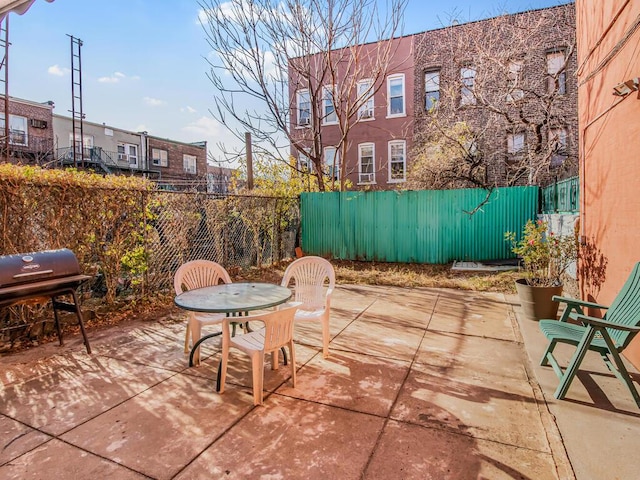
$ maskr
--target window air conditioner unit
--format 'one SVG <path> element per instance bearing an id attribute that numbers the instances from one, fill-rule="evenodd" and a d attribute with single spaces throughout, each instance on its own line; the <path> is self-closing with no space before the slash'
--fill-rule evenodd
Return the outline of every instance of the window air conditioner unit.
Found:
<path id="1" fill-rule="evenodd" d="M 306 126 L 310 124 L 310 119 L 309 117 L 305 117 L 305 118 L 300 119 L 299 124 L 301 126 Z"/>
<path id="2" fill-rule="evenodd" d="M 372 183 L 374 180 L 374 174 L 372 173 L 360 173 L 360 183 Z"/>
<path id="3" fill-rule="evenodd" d="M 373 117 L 373 112 L 369 110 L 361 112 L 360 119 L 369 119 Z"/>
<path id="4" fill-rule="evenodd" d="M 128 155 L 126 154 L 118 153 L 118 161 L 128 161 Z"/>
<path id="5" fill-rule="evenodd" d="M 30 126 L 34 128 L 45 129 L 47 128 L 47 122 L 44 120 L 34 119 L 30 119 Z"/>

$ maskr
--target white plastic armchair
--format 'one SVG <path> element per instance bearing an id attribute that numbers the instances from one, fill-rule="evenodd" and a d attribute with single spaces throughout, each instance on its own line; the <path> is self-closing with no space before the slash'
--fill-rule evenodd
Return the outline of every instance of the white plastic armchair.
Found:
<path id="1" fill-rule="evenodd" d="M 295 314 L 295 321 L 321 321 L 322 331 L 323 357 L 327 359 L 329 352 L 328 346 L 330 338 L 330 308 L 331 296 L 335 287 L 335 273 L 332 264 L 322 257 L 308 256 L 296 260 L 289 265 L 285 271 L 281 286 L 294 288 L 294 300 L 302 303 Z"/>
<path id="2" fill-rule="evenodd" d="M 294 389 L 296 384 L 295 350 L 293 340 L 293 326 L 294 316 L 299 305 L 298 301 L 280 306 L 279 310 L 242 317 L 244 320 L 264 323 L 263 327 L 240 336 L 230 336 L 230 320 L 223 322 L 222 358 L 220 368 L 219 393 L 224 392 L 229 352 L 231 345 L 250 356 L 252 367 L 252 382 L 254 405 L 261 405 L 263 401 L 264 369 L 264 356 L 269 353 L 273 354 L 274 370 L 277 366 L 278 352 L 283 346 L 288 346 L 292 373 L 291 374 Z"/>
<path id="3" fill-rule="evenodd" d="M 232 282 L 228 273 L 222 266 L 215 262 L 206 260 L 194 260 L 181 265 L 176 272 L 174 276 L 174 287 L 176 295 L 188 290 Z M 184 352 L 189 353 L 189 336 L 194 345 L 200 338 L 203 325 L 221 324 L 225 318 L 224 314 L 190 312 L 185 335 Z M 200 358 L 200 347 L 193 355 L 194 364 L 199 364 Z"/>

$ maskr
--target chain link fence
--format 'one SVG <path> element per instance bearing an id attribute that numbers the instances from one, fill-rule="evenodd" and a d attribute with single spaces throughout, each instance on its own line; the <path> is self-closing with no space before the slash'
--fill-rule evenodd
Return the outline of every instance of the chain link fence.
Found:
<path id="1" fill-rule="evenodd" d="M 298 199 L 257 196 L 224 196 L 201 193 L 158 191 L 127 191 L 96 189 L 83 193 L 83 205 L 74 205 L 58 199 L 53 189 L 38 191 L 38 186 L 30 185 L 21 197 L 4 194 L 0 202 L 2 209 L 3 238 L 12 238 L 11 245 L 5 244 L 2 254 L 19 253 L 56 248 L 70 248 L 78 256 L 83 272 L 93 277 L 79 288 L 85 311 L 103 306 L 117 310 L 119 305 L 137 302 L 151 295 L 173 295 L 173 274 L 182 263 L 196 259 L 213 260 L 233 272 L 252 267 L 269 265 L 294 256 L 299 237 L 300 215 Z M 13 345 L 32 341 L 54 332 L 51 309 L 42 305 L 19 305 L 0 309 L 0 352 L 13 349 Z M 25 205 L 18 205 L 18 198 L 24 198 Z M 76 322 L 74 318 L 68 320 L 71 326 Z"/>
<path id="2" fill-rule="evenodd" d="M 142 280 L 153 290 L 173 289 L 173 275 L 178 267 L 185 262 L 196 259 L 212 260 L 230 269 L 269 265 L 293 256 L 300 225 L 299 206 L 297 200 L 272 197 L 238 196 L 216 196 L 198 193 L 153 192 L 146 203 L 151 206 L 144 240 L 145 248 L 148 254 L 148 270 Z"/>

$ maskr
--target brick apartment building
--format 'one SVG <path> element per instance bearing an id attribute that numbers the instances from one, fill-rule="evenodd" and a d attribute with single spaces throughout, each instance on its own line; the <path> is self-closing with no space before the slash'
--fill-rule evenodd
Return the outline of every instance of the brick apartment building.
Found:
<path id="1" fill-rule="evenodd" d="M 146 135 L 146 155 L 149 160 L 149 166 L 160 173 L 156 182 L 163 187 L 175 189 L 194 188 L 203 191 L 207 191 L 207 151 L 206 142 L 188 143 Z"/>
<path id="2" fill-rule="evenodd" d="M 13 163 L 47 165 L 54 160 L 54 140 L 52 116 L 53 106 L 52 102 L 39 103 L 14 97 L 10 97 L 8 104 L 9 117 L 8 130 L 9 141 L 8 146 L 8 159 L 5 125 L 5 99 L 3 95 L 0 99 L 0 161 L 8 161 Z"/>
<path id="3" fill-rule="evenodd" d="M 463 146 L 466 152 L 458 163 L 480 164 L 475 171 L 457 170 L 462 181 L 451 182 L 452 186 L 495 186 L 533 184 L 546 185 L 556 179 L 577 174 L 577 84 L 573 74 L 577 69 L 575 42 L 575 5 L 571 3 L 555 7 L 534 10 L 441 28 L 391 40 L 393 55 L 383 78 L 377 78 L 373 92 L 352 118 L 343 171 L 354 188 L 385 189 L 406 188 L 412 162 L 430 153 L 429 145 L 439 142 L 463 121 L 474 140 Z M 297 132 L 311 131 L 312 122 L 318 122 L 326 171 L 335 171 L 340 152 L 334 148 L 342 131 L 334 121 L 336 107 L 332 108 L 330 94 L 320 99 L 317 106 L 309 105 L 308 87 L 290 76 L 290 83 L 297 86 L 292 92 L 292 131 Z M 292 153 L 303 166 L 309 160 L 293 147 Z M 351 83 L 358 89 L 369 81 L 360 69 L 361 79 Z M 370 44 L 369 51 L 374 52 L 378 44 Z M 474 181 L 463 181 L 471 173 Z M 452 172 L 439 172 L 443 176 Z"/>

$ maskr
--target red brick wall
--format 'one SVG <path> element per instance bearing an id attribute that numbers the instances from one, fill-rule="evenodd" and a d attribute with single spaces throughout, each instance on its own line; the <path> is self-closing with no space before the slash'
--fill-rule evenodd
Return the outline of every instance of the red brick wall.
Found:
<path id="1" fill-rule="evenodd" d="M 206 146 L 201 146 L 183 143 L 161 138 L 148 136 L 147 156 L 150 169 L 160 169 L 160 181 L 172 181 L 184 182 L 193 184 L 198 183 L 206 190 L 207 159 L 207 151 Z M 152 150 L 155 148 L 167 151 L 168 157 L 168 167 L 163 167 L 153 165 L 152 160 Z M 186 155 L 196 156 L 196 173 L 188 173 L 184 171 L 183 156 Z"/>
<path id="2" fill-rule="evenodd" d="M 375 184 L 365 186 L 370 189 L 393 189 L 404 184 L 388 183 L 388 142 L 392 140 L 406 140 L 406 157 L 412 146 L 413 98 L 414 83 L 413 45 L 412 37 L 408 36 L 393 40 L 392 55 L 386 70 L 387 76 L 377 79 L 377 90 L 374 96 L 374 120 L 370 120 L 355 122 L 355 117 L 350 121 L 351 125 L 348 138 L 348 148 L 346 156 L 346 178 L 350 180 L 354 189 L 358 188 L 358 145 L 362 143 L 374 143 L 375 147 L 374 156 Z M 387 77 L 396 74 L 404 74 L 405 102 L 405 116 L 387 118 Z M 322 146 L 335 146 L 338 142 L 341 134 L 339 125 L 327 125 L 321 127 Z M 359 60 L 365 64 L 369 61 L 374 65 L 377 44 L 366 45 Z M 294 134 L 297 120 L 295 89 L 291 89 L 293 111 L 292 116 Z M 374 67 L 370 69 L 359 66 L 361 78 L 355 80 L 370 78 L 369 73 L 373 71 Z M 292 155 L 297 158 L 297 152 L 292 149 Z M 353 99 L 357 96 L 354 90 Z"/>
<path id="3" fill-rule="evenodd" d="M 10 147 L 12 157 L 11 161 L 18 163 L 45 163 L 53 158 L 53 153 L 54 145 L 53 141 L 52 106 L 48 104 L 42 104 L 10 98 L 9 105 L 9 111 L 10 115 L 22 116 L 27 118 L 28 146 L 12 145 Z M 31 120 L 38 120 L 46 122 L 46 128 L 38 128 L 31 126 Z M 0 112 L 4 113 L 5 104 L 4 97 L 0 97 Z M 4 131 L 1 131 L 0 136 L 4 136 Z M 1 161 L 5 161 L 2 157 Z"/>
<path id="4" fill-rule="evenodd" d="M 519 55 L 527 54 L 523 66 L 522 77 L 525 88 L 536 88 L 535 94 L 544 96 L 546 92 L 547 67 L 546 52 L 575 39 L 575 12 L 573 4 L 551 8 L 524 12 L 512 15 L 447 27 L 415 35 L 415 120 L 414 133 L 417 143 L 422 134 L 427 134 L 433 115 L 425 110 L 424 76 L 426 71 L 440 69 L 440 109 L 445 110 L 445 114 L 460 121 L 465 121 L 476 131 L 488 130 L 484 135 L 486 145 L 478 145 L 488 159 L 487 182 L 491 184 L 504 185 L 507 178 L 507 135 L 510 124 L 499 115 L 492 115 L 488 109 L 460 108 L 460 68 L 466 64 L 474 64 L 474 52 L 466 47 L 479 45 L 485 55 L 495 51 L 495 60 L 505 62 L 505 59 L 520 59 Z M 577 113 L 577 84 L 574 73 L 577 68 L 577 57 L 574 50 L 567 66 L 566 94 L 555 98 L 553 109 L 548 109 L 557 125 L 567 128 L 569 157 L 566 168 L 560 171 L 547 172 L 539 178 L 537 183 L 544 185 L 552 182 L 557 175 L 559 179 L 577 175 L 578 142 Z M 494 85 L 499 93 L 508 80 L 503 76 L 491 77 L 498 71 L 489 73 L 489 78 L 483 79 L 482 93 L 490 97 Z M 531 101 L 523 110 L 528 118 L 541 123 L 547 120 L 537 101 Z M 515 32 L 522 37 L 519 43 L 509 41 L 504 31 Z M 482 63 L 477 66 L 477 77 L 483 76 Z M 525 178 L 516 184 L 527 183 Z M 525 32 L 521 26 L 531 27 Z M 548 134 L 543 128 L 542 135 Z"/>

